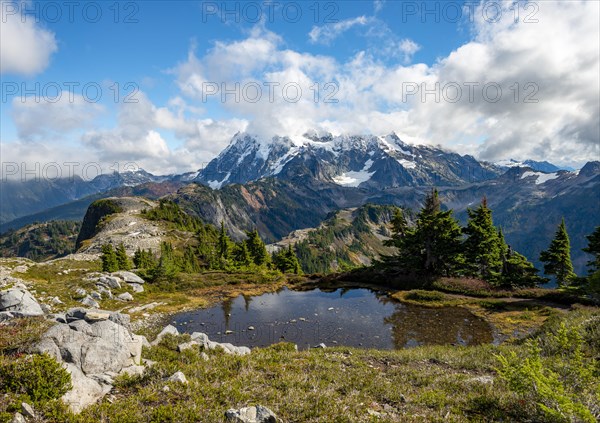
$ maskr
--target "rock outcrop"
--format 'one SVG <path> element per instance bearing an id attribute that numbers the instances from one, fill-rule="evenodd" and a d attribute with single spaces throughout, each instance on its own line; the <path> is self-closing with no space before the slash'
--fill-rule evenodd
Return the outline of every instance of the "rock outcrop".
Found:
<path id="1" fill-rule="evenodd" d="M 11 288 L 0 292 L 0 312 L 3 312 L 4 317 L 21 317 L 40 316 L 44 315 L 44 311 L 38 302 L 23 284 L 18 283 Z"/>
<path id="2" fill-rule="evenodd" d="M 132 333 L 129 328 L 129 316 L 115 312 L 77 308 L 69 310 L 65 315 L 64 323 L 59 323 L 48 330 L 34 347 L 33 352 L 48 353 L 64 365 L 72 377 L 72 390 L 66 393 L 62 399 L 75 412 L 79 412 L 85 407 L 98 401 L 112 389 L 113 378 L 121 373 L 140 374 L 142 347 L 145 341 L 144 337 Z"/>
<path id="3" fill-rule="evenodd" d="M 271 410 L 263 406 L 259 405 L 254 407 L 245 407 L 238 410 L 232 409 L 225 412 L 226 422 L 237 423 L 278 423 L 278 418 Z"/>

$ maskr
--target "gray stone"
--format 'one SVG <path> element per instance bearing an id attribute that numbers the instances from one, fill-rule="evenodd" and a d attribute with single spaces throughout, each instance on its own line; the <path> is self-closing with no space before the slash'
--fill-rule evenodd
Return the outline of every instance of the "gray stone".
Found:
<path id="1" fill-rule="evenodd" d="M 277 423 L 277 416 L 269 409 L 263 406 L 259 405 L 255 407 L 245 407 L 238 410 L 232 409 L 229 410 L 225 413 L 226 421 L 233 423 Z"/>
<path id="2" fill-rule="evenodd" d="M 86 407 L 96 402 L 109 392 L 113 386 L 102 384 L 91 378 L 86 376 L 77 366 L 71 363 L 67 363 L 65 366 L 67 371 L 71 374 L 72 385 L 72 389 L 65 394 L 62 398 L 63 402 L 69 406 L 74 413 L 79 413 Z"/>
<path id="3" fill-rule="evenodd" d="M 67 323 L 77 320 L 84 319 L 86 315 L 87 311 L 86 309 L 79 307 L 77 308 L 73 308 L 68 310 L 65 315 Z"/>
<path id="4" fill-rule="evenodd" d="M 132 295 L 130 293 L 126 292 L 125 293 L 119 294 L 117 297 L 117 299 L 123 301 L 128 302 L 133 300 L 134 299 Z"/>
<path id="5" fill-rule="evenodd" d="M 75 291 L 75 294 L 78 296 L 83 297 L 87 295 L 87 291 L 85 289 L 81 288 L 77 288 Z"/>
<path id="6" fill-rule="evenodd" d="M 22 402 L 21 405 L 21 410 L 23 415 L 30 418 L 35 418 L 35 412 L 32 406 L 29 404 L 25 402 Z"/>
<path id="7" fill-rule="evenodd" d="M 27 423 L 27 422 L 24 416 L 21 414 L 17 412 L 18 413 L 15 413 L 10 423 Z"/>
<path id="8" fill-rule="evenodd" d="M 108 287 L 114 289 L 120 289 L 121 287 L 121 281 L 122 280 L 117 277 L 111 276 L 103 276 L 98 279 L 98 282 L 104 284 Z"/>
<path id="9" fill-rule="evenodd" d="M 102 285 L 97 285 L 98 291 L 98 292 L 101 296 L 100 300 L 102 298 L 112 299 L 113 297 L 113 295 L 110 289 L 107 288 Z"/>
<path id="10" fill-rule="evenodd" d="M 98 292 L 97 291 L 93 291 L 91 292 L 90 293 L 90 297 L 91 297 L 96 300 L 98 300 L 98 301 L 102 299 L 102 295 Z"/>
<path id="11" fill-rule="evenodd" d="M 162 339 L 162 338 L 168 334 L 171 334 L 176 336 L 179 335 L 178 329 L 171 325 L 168 325 L 158 334 L 155 340 L 150 343 L 152 347 L 153 346 L 158 345 Z"/>
<path id="12" fill-rule="evenodd" d="M 201 351 L 200 356 L 204 361 L 209 361 L 210 358 L 209 355 L 204 352 L 202 352 Z"/>
<path id="13" fill-rule="evenodd" d="M 170 382 L 173 382 L 185 384 L 188 384 L 187 378 L 185 376 L 181 371 L 178 371 L 168 378 L 169 383 Z"/>
<path id="14" fill-rule="evenodd" d="M 140 365 L 134 365 L 122 369 L 120 374 L 126 374 L 130 376 L 142 376 L 144 372 L 145 368 L 144 366 Z"/>
<path id="15" fill-rule="evenodd" d="M 480 377 L 475 377 L 468 380 L 468 382 L 474 383 L 489 384 L 493 384 L 494 382 L 494 377 L 490 376 L 478 376 Z"/>
<path id="16" fill-rule="evenodd" d="M 64 303 L 56 296 L 54 297 L 49 301 L 54 305 L 59 305 Z"/>
<path id="17" fill-rule="evenodd" d="M 131 283 L 128 285 L 132 288 L 133 292 L 138 293 L 144 292 L 144 288 L 141 284 L 135 283 Z"/>
<path id="18" fill-rule="evenodd" d="M 0 292 L 0 311 L 18 312 L 25 316 L 39 316 L 44 314 L 44 313 L 40 305 L 27 289 L 14 287 Z"/>
<path id="19" fill-rule="evenodd" d="M 98 310 L 96 311 L 86 311 L 85 314 L 84 319 L 88 322 L 94 323 L 95 322 L 109 319 L 111 315 L 111 312 L 107 311 Z"/>
<path id="20" fill-rule="evenodd" d="M 118 272 L 114 272 L 111 274 L 119 277 L 122 278 L 125 282 L 130 283 L 144 284 L 145 282 L 143 279 L 136 274 L 132 272 L 126 271 L 116 271 Z"/>
<path id="21" fill-rule="evenodd" d="M 96 309 L 100 308 L 100 304 L 91 297 L 89 296 L 87 296 L 79 302 L 85 305 Z"/>
<path id="22" fill-rule="evenodd" d="M 0 312 L 0 322 L 6 321 L 15 318 L 15 315 L 12 313 L 8 311 L 4 311 Z"/>

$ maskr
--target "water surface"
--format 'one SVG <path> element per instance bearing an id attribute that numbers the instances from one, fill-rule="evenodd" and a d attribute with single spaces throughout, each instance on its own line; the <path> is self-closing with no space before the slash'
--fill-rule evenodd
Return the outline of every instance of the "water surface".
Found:
<path id="1" fill-rule="evenodd" d="M 364 289 L 351 289 L 295 291 L 284 288 L 277 293 L 269 293 L 254 297 L 242 296 L 226 301 L 215 307 L 182 313 L 175 316 L 174 321 L 180 332 L 192 333 L 196 331 L 206 333 L 211 340 L 252 347 L 264 346 L 283 341 L 296 343 L 302 350 L 323 343 L 329 346 L 342 345 L 346 346 L 383 349 L 397 349 L 423 345 L 440 344 L 473 345 L 493 342 L 492 328 L 488 323 L 465 309 L 456 307 L 432 308 L 403 304 L 388 297 L 385 293 Z"/>

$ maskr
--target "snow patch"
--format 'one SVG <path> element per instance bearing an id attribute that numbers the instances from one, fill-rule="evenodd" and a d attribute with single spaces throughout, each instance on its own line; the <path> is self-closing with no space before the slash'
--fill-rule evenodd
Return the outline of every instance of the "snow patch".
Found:
<path id="1" fill-rule="evenodd" d="M 403 159 L 397 159 L 397 162 L 401 165 L 406 169 L 413 169 L 417 167 L 417 165 L 415 162 Z"/>
<path id="2" fill-rule="evenodd" d="M 526 171 L 526 173 L 525 171 L 521 177 L 521 179 L 523 179 L 529 177 L 534 176 L 536 177 L 535 184 L 538 185 L 542 184 L 550 180 L 552 180 L 558 178 L 558 173 L 548 173 L 548 174 L 540 172 Z"/>
<path id="3" fill-rule="evenodd" d="M 370 159 L 365 162 L 364 168 L 360 171 L 352 171 L 343 173 L 338 176 L 333 178 L 334 182 L 339 185 L 343 186 L 354 187 L 358 187 L 362 183 L 369 180 L 375 172 L 370 172 L 368 171 L 373 164 L 373 161 Z"/>

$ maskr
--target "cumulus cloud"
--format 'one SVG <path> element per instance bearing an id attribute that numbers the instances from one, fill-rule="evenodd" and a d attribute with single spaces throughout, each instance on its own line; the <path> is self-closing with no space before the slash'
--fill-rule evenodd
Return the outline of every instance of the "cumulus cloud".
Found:
<path id="1" fill-rule="evenodd" d="M 2 1 L 0 13 L 0 38 L 1 42 L 0 57 L 0 73 L 7 73 L 29 75 L 40 73 L 48 66 L 51 55 L 58 49 L 54 33 L 42 27 L 35 22 L 35 18 L 22 13 L 22 8 L 27 3 L 21 2 Z"/>
<path id="2" fill-rule="evenodd" d="M 80 95 L 71 96 L 63 94 L 55 100 L 44 99 L 33 96 L 23 97 L 15 97 L 12 102 L 12 116 L 19 138 L 25 141 L 30 141 L 36 139 L 54 139 L 64 137 L 66 133 L 89 126 L 103 110 L 102 106 L 88 101 Z"/>
<path id="3" fill-rule="evenodd" d="M 540 2 L 537 23 L 515 22 L 510 2 L 502 2 L 503 12 L 498 22 L 490 22 L 481 5 L 476 9 L 472 40 L 431 65 L 407 63 L 420 46 L 411 39 L 398 40 L 393 46 L 403 61 L 399 64 L 383 61 L 371 51 L 362 51 L 343 63 L 331 57 L 298 52 L 287 49 L 269 33 L 263 30 L 244 40 L 230 44 L 220 43 L 205 57 L 198 57 L 192 52 L 176 71 L 180 85 L 196 80 L 210 80 L 228 84 L 267 81 L 301 86 L 302 99 L 293 102 L 279 94 L 273 101 L 264 94 L 258 102 L 222 100 L 218 95 L 212 98 L 226 110 L 249 121 L 248 130 L 267 136 L 278 134 L 300 134 L 311 128 L 347 132 L 382 134 L 394 130 L 408 141 L 443 145 L 490 160 L 512 157 L 550 160 L 559 163 L 579 164 L 598 156 L 600 117 L 598 98 L 599 51 L 598 2 L 577 1 L 566 4 L 559 2 Z M 252 63 L 237 68 L 238 74 L 231 72 L 229 51 L 243 45 L 262 46 Z M 314 29 L 313 40 L 332 40 L 344 30 L 366 21 L 361 17 L 330 26 Z M 338 102 L 325 102 L 324 83 L 334 82 L 338 87 L 330 99 Z M 320 96 L 317 102 L 313 97 L 315 82 L 320 83 Z"/>
<path id="4" fill-rule="evenodd" d="M 321 26 L 314 26 L 309 33 L 309 38 L 312 43 L 318 43 L 328 45 L 340 35 L 354 27 L 359 26 L 364 26 L 374 21 L 372 17 L 360 16 L 358 17 L 340 21 L 338 22 L 332 23 Z"/>

